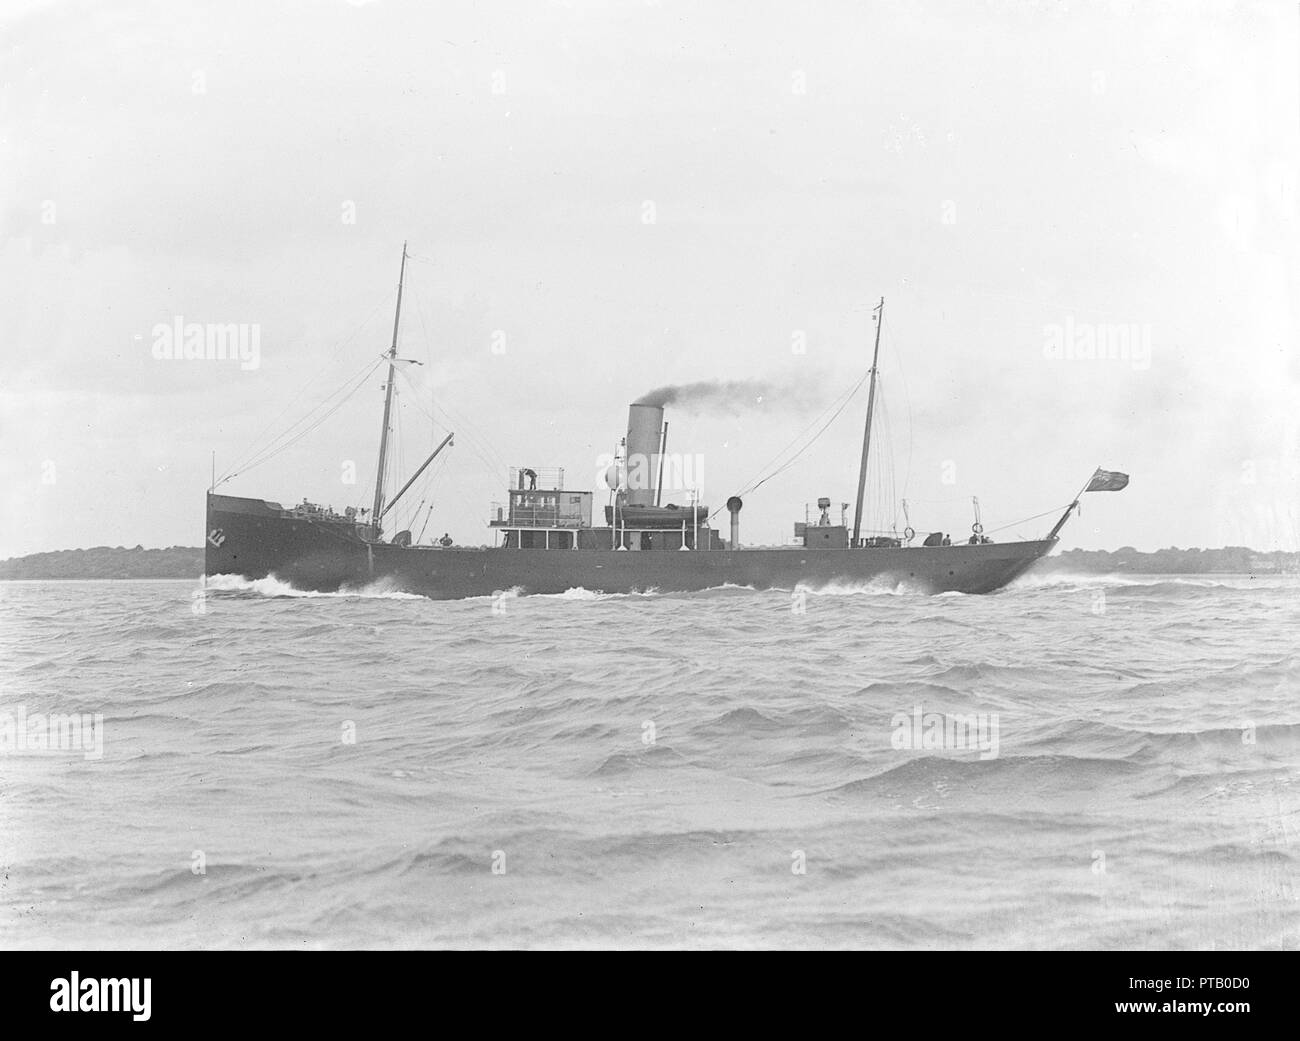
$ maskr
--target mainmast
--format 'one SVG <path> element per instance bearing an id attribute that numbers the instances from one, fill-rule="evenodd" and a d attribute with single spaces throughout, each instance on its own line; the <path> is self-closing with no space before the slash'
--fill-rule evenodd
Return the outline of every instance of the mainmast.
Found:
<path id="1" fill-rule="evenodd" d="M 877 324 L 873 357 L 870 373 L 869 395 L 856 504 L 855 521 L 851 546 L 856 548 L 859 544 L 869 453 L 877 378 L 877 370 L 884 301 L 882 297 L 878 306 L 875 310 Z"/>
<path id="2" fill-rule="evenodd" d="M 405 263 L 407 256 L 405 241 L 403 247 L 392 342 L 388 355 L 388 374 L 378 459 L 378 463 L 372 517 L 373 535 L 377 540 L 381 535 L 380 520 L 383 512 L 384 498 L 384 491 L 383 487 L 387 454 L 389 429 L 395 377 L 395 362 L 397 350 Z"/>

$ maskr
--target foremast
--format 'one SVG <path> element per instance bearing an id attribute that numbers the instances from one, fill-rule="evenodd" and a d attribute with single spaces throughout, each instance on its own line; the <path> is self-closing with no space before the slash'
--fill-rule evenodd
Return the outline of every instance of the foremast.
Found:
<path id="1" fill-rule="evenodd" d="M 852 539 L 850 546 L 855 549 L 859 546 L 869 454 L 877 380 L 878 361 L 884 301 L 883 296 L 875 310 L 876 320 L 875 343 L 871 368 L 868 403 L 856 503 L 855 520 Z"/>
<path id="2" fill-rule="evenodd" d="M 405 264 L 407 257 L 407 242 L 403 246 L 391 348 L 387 351 L 388 365 L 384 410 L 382 421 L 374 499 L 371 518 L 374 539 L 379 539 L 381 534 L 380 521 L 384 511 L 384 481 L 387 458 L 391 413 L 396 373 L 395 369 L 398 344 Z"/>

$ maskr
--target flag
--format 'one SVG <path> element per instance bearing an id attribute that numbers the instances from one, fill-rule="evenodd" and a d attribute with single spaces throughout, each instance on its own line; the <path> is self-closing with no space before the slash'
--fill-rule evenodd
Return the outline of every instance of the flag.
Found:
<path id="1" fill-rule="evenodd" d="M 1129 475 L 1123 473 L 1107 471 L 1098 469 L 1094 474 L 1084 492 L 1105 491 L 1118 491 L 1124 489 L 1129 484 Z"/>

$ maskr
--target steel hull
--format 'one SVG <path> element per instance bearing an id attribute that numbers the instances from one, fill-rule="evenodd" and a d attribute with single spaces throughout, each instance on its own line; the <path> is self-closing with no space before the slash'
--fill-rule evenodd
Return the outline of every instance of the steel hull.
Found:
<path id="1" fill-rule="evenodd" d="M 400 547 L 364 541 L 345 524 L 284 516 L 262 500 L 208 495 L 205 575 L 232 574 L 252 580 L 272 576 L 302 590 L 333 592 L 382 582 L 390 588 L 444 600 L 489 595 L 511 589 L 523 594 L 561 593 L 576 587 L 602 592 L 693 591 L 730 584 L 757 589 L 795 589 L 878 582 L 921 592 L 989 593 L 1006 585 L 1052 549 L 1057 540 L 978 545 L 857 549 L 806 549 L 802 548 L 676 551 L 552 550 Z"/>

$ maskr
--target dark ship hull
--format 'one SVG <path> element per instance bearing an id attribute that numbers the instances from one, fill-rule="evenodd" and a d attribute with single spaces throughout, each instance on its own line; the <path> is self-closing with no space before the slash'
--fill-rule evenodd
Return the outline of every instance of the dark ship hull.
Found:
<path id="1" fill-rule="evenodd" d="M 1057 544 L 1057 535 L 1079 501 L 1077 496 L 1044 539 L 995 545 L 983 532 L 977 501 L 971 538 L 954 546 L 943 532 L 929 532 L 919 546 L 909 545 L 918 534 L 909 525 L 901 535 L 862 533 L 884 300 L 874 309 L 875 335 L 853 526 L 849 527 L 845 502 L 839 525 L 831 522 L 832 499 L 819 496 L 820 520 L 794 523 L 794 533 L 801 545 L 771 549 L 740 547 L 740 493 L 727 498 L 731 538 L 724 540 L 710 525 L 714 516 L 686 476 L 690 468 L 674 466 L 666 484 L 668 427 L 663 411 L 679 388 L 661 387 L 629 405 L 627 431 L 603 476 L 610 495 L 601 526 L 594 492 L 567 486 L 561 469 L 514 467 L 508 472 L 507 504 L 496 504 L 489 526 L 502 543 L 496 548 L 455 548 L 447 535 L 435 546 L 417 545 L 407 529 L 385 539 L 384 519 L 453 439 L 450 432 L 395 494 L 389 496 L 386 481 L 406 253 L 404 244 L 388 365 L 373 504 L 368 510 L 348 505 L 343 514 L 306 502 L 289 509 L 265 500 L 215 494 L 215 489 L 235 473 L 214 481 L 206 502 L 205 576 L 229 575 L 255 580 L 273 577 L 303 591 L 360 591 L 375 585 L 438 599 L 458 599 L 503 593 L 560 594 L 576 588 L 609 593 L 695 591 L 729 585 L 755 589 L 812 590 L 877 582 L 911 592 L 989 594 L 1016 579 Z M 1082 491 L 1122 489 L 1129 477 L 1098 469 Z M 665 491 L 689 494 L 686 505 L 663 501 Z M 769 478 L 745 486 L 755 490 Z"/>
<path id="2" fill-rule="evenodd" d="M 208 494 L 205 575 L 235 575 L 252 580 L 273 576 L 300 590 L 330 592 L 362 589 L 373 584 L 442 600 L 491 595 L 509 590 L 527 594 L 556 594 L 576 587 L 609 593 L 657 590 L 662 592 L 693 591 L 729 585 L 761 589 L 809 589 L 879 581 L 919 592 L 988 593 L 1007 585 L 1053 548 L 1057 539 L 1012 543 L 921 547 L 656 550 L 464 548 L 395 545 L 365 539 L 365 527 L 342 517 L 302 515 L 263 500 Z"/>

